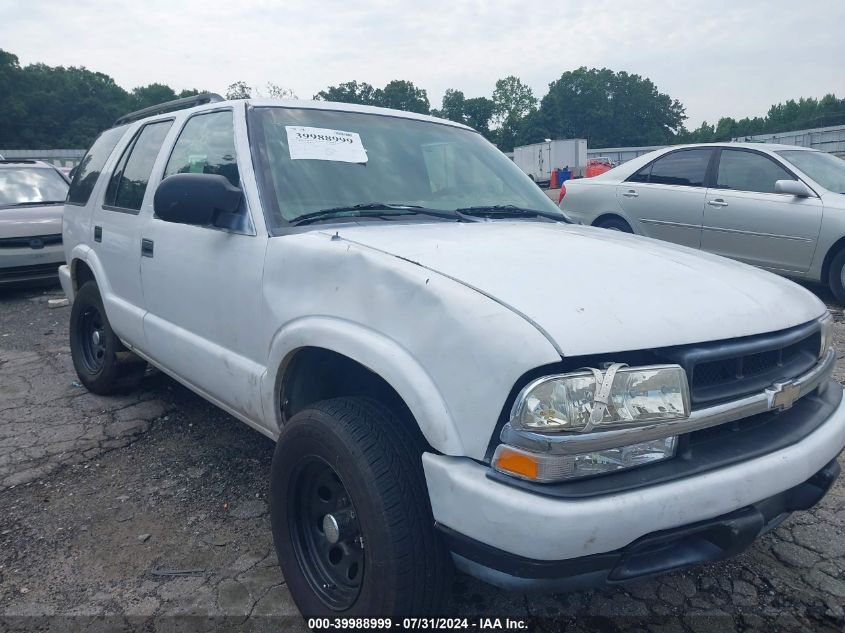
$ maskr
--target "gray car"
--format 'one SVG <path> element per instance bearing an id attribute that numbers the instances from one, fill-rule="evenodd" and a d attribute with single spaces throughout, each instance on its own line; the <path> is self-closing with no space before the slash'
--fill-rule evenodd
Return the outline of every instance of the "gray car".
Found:
<path id="1" fill-rule="evenodd" d="M 0 160 L 0 286 L 36 282 L 57 279 L 59 265 L 65 262 L 62 244 L 62 212 L 68 189 L 68 182 L 58 170 L 47 163 L 30 160 Z"/>
<path id="2" fill-rule="evenodd" d="M 838 300 L 845 302 L 845 163 L 837 156 L 806 148 L 776 144 L 725 143 L 676 146 L 645 154 L 594 178 L 567 181 L 560 206 L 566 215 L 583 223 L 647 236 L 726 256 L 791 277 L 828 284 Z"/>

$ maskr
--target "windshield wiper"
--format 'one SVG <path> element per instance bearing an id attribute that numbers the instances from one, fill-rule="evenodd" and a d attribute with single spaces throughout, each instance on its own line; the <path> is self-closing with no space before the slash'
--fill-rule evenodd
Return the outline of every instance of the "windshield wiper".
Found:
<path id="1" fill-rule="evenodd" d="M 475 206 L 455 209 L 457 213 L 473 216 L 500 217 L 543 217 L 557 222 L 570 223 L 562 214 L 557 214 L 550 212 L 520 207 L 513 205 L 490 205 L 486 206 Z"/>
<path id="2" fill-rule="evenodd" d="M 402 212 L 393 215 L 414 215 L 419 214 L 453 220 L 461 220 L 460 216 L 454 212 L 425 208 L 418 205 L 372 202 L 328 208 L 309 213 L 299 216 L 290 222 L 293 226 L 298 226 L 322 220 L 340 217 L 378 217 L 384 215 L 380 213 L 360 213 L 364 211 L 398 211 Z M 358 212 L 351 215 L 344 215 L 350 212 Z"/>

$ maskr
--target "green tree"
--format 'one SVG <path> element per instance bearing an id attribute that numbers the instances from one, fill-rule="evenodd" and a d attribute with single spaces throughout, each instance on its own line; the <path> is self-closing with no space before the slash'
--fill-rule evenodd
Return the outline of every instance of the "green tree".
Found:
<path id="1" fill-rule="evenodd" d="M 430 106 L 425 89 L 417 88 L 411 81 L 399 80 L 394 80 L 377 89 L 365 82 L 349 81 L 323 90 L 314 95 L 314 99 L 366 105 L 372 105 L 426 114 L 430 113 Z"/>
<path id="2" fill-rule="evenodd" d="M 17 134 L 17 129 L 26 118 L 28 113 L 25 98 L 25 93 L 22 88 L 23 78 L 22 73 L 17 56 L 0 49 L 0 113 L 0 147 L 15 147 L 9 143 Z"/>
<path id="3" fill-rule="evenodd" d="M 510 146 L 503 140 L 498 147 L 504 151 L 512 151 L 514 146 L 519 146 L 541 141 L 551 137 L 550 127 L 546 120 L 546 115 L 544 111 L 536 109 L 519 122 L 513 142 Z"/>
<path id="4" fill-rule="evenodd" d="M 475 97 L 464 101 L 464 123 L 478 131 L 488 139 L 494 139 L 494 134 L 490 128 L 494 113 L 494 104 L 492 100 L 485 97 Z"/>
<path id="5" fill-rule="evenodd" d="M 177 98 L 176 93 L 169 86 L 158 83 L 154 83 L 147 86 L 133 88 L 131 93 L 132 101 L 132 107 L 135 109 L 140 109 L 173 100 Z"/>
<path id="6" fill-rule="evenodd" d="M 252 97 L 252 89 L 245 81 L 237 81 L 227 86 L 226 99 L 248 99 Z"/>
<path id="7" fill-rule="evenodd" d="M 436 116 L 457 122 L 464 123 L 465 111 L 464 113 L 466 99 L 462 91 L 454 89 L 447 89 L 442 100 L 442 105 L 440 110 L 433 110 L 432 114 Z"/>
<path id="8" fill-rule="evenodd" d="M 496 82 L 492 100 L 497 124 L 501 125 L 510 120 L 512 125 L 515 125 L 537 107 L 538 101 L 530 88 L 515 76 L 508 76 Z"/>
<path id="9" fill-rule="evenodd" d="M 292 89 L 286 88 L 272 82 L 268 82 L 266 85 L 267 98 L 278 99 L 296 99 L 298 98 Z"/>
<path id="10" fill-rule="evenodd" d="M 647 145 L 671 143 L 683 128 L 683 122 L 686 118 L 684 107 L 679 101 L 659 92 L 651 81 L 638 75 L 606 69 L 589 69 L 582 67 L 576 70 L 564 73 L 559 79 L 551 83 L 548 94 L 542 98 L 540 108 L 550 135 L 555 138 L 586 138 L 590 147 L 604 147 L 616 145 Z"/>
<path id="11" fill-rule="evenodd" d="M 367 105 L 373 105 L 375 101 L 375 90 L 372 85 L 365 82 L 350 81 L 335 86 L 331 86 L 324 90 L 317 93 L 313 98 L 316 100 L 320 100 Z"/>
<path id="12" fill-rule="evenodd" d="M 375 90 L 374 98 L 375 104 L 383 107 L 429 115 L 430 106 L 426 91 L 415 86 L 412 82 L 404 80 L 393 80 L 386 84 L 384 88 Z"/>
<path id="13" fill-rule="evenodd" d="M 128 112 L 176 98 L 176 92 L 167 86 L 159 83 L 139 87 L 129 92 L 118 86 L 110 76 L 83 68 L 33 64 L 22 68 L 16 55 L 0 49 L 0 147 L 27 149 L 58 148 L 87 148 L 99 133 L 112 125 L 117 118 Z M 197 94 L 196 90 L 183 91 L 180 95 Z"/>

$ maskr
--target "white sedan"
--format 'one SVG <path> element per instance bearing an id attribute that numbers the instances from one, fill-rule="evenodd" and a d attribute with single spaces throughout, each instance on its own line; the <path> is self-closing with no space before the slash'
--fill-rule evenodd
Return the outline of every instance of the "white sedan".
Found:
<path id="1" fill-rule="evenodd" d="M 787 276 L 828 284 L 840 302 L 845 298 L 845 161 L 830 154 L 801 147 L 771 144 L 725 143 L 674 146 L 646 154 L 593 178 L 567 181 L 559 207 L 569 218 L 582 223 L 656 238 L 740 260 Z"/>

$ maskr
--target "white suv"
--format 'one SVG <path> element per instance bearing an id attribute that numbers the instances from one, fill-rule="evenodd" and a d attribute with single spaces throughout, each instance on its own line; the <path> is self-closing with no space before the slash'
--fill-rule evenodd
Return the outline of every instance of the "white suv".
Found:
<path id="1" fill-rule="evenodd" d="M 268 437 L 278 440 L 270 476 L 272 532 L 287 585 L 305 616 L 401 616 L 437 612 L 453 566 L 499 586 L 556 590 L 636 577 L 735 554 L 790 513 L 817 503 L 838 474 L 837 456 L 845 444 L 845 407 L 840 386 L 829 378 L 835 361 L 829 315 L 820 300 L 789 281 L 739 263 L 639 237 L 567 224 L 549 199 L 501 153 L 470 128 L 430 117 L 370 107 L 307 101 L 223 101 L 205 94 L 199 107 L 190 99 L 125 117 L 96 141 L 74 177 L 64 215 L 65 265 L 59 275 L 73 306 L 69 338 L 79 379 L 101 395 L 130 386 L 149 362 Z"/>

